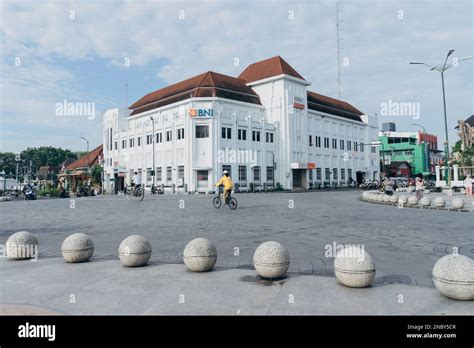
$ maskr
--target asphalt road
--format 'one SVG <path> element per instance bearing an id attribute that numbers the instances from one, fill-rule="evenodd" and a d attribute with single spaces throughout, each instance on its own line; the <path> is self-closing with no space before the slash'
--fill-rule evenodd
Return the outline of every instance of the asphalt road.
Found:
<path id="1" fill-rule="evenodd" d="M 253 253 L 260 243 L 270 240 L 278 241 L 288 248 L 291 258 L 289 273 L 333 277 L 333 253 L 329 253 L 334 245 L 345 244 L 360 244 L 373 257 L 377 268 L 376 284 L 402 284 L 432 288 L 431 270 L 437 260 L 457 247 L 461 254 L 474 257 L 474 213 L 412 209 L 364 203 L 359 200 L 360 191 L 330 191 L 328 192 L 236 194 L 239 204 L 238 210 L 232 211 L 226 207 L 216 210 L 212 205 L 212 195 L 164 195 L 146 196 L 143 202 L 128 201 L 124 196 L 92 197 L 73 199 L 51 199 L 32 201 L 13 201 L 0 203 L 0 243 L 4 244 L 10 234 L 24 229 L 35 234 L 39 240 L 40 259 L 61 257 L 60 249 L 62 242 L 69 234 L 77 232 L 87 233 L 93 238 L 95 245 L 94 261 L 118 259 L 117 250 L 121 241 L 130 234 L 142 234 L 150 240 L 153 248 L 152 262 L 167 263 L 182 263 L 182 253 L 187 242 L 198 237 L 208 238 L 215 243 L 218 251 L 217 267 L 251 269 Z"/>

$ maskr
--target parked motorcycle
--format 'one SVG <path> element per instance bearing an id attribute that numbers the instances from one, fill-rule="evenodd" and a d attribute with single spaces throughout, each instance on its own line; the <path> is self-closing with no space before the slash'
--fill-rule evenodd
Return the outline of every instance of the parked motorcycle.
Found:
<path id="1" fill-rule="evenodd" d="M 59 194 L 59 198 L 69 198 L 69 192 L 67 191 L 63 188 L 62 187 Z"/>
<path id="2" fill-rule="evenodd" d="M 27 200 L 36 200 L 37 198 L 37 196 L 35 188 L 33 186 L 29 185 L 30 186 L 26 186 L 24 190 L 24 199 Z"/>
<path id="3" fill-rule="evenodd" d="M 157 188 L 159 187 L 152 185 L 151 188 L 151 194 L 162 194 L 164 193 L 162 189 L 161 191 L 161 188 Z"/>

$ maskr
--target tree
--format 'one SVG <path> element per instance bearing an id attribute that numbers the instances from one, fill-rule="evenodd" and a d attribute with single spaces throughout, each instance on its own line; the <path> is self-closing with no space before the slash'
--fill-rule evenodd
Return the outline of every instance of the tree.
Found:
<path id="1" fill-rule="evenodd" d="M 103 169 L 101 165 L 97 164 L 92 168 L 91 173 L 91 183 L 94 184 L 102 185 L 102 173 Z"/>
<path id="2" fill-rule="evenodd" d="M 3 171 L 9 175 L 11 172 L 14 176 L 16 173 L 16 164 L 15 160 L 16 154 L 11 152 L 4 152 L 0 153 L 0 172 Z"/>
<path id="3" fill-rule="evenodd" d="M 53 166 L 58 166 L 68 158 L 77 159 L 78 157 L 76 153 L 68 149 L 49 147 L 40 147 L 38 148 L 28 148 L 20 153 L 19 170 L 19 179 L 24 181 L 24 175 L 28 176 L 28 172 L 34 177 L 39 168 L 39 167 L 48 165 Z M 0 171 L 4 169 L 6 173 L 16 173 L 15 153 L 6 152 L 4 153 L 0 153 L 0 159 L 3 159 L 3 163 L 0 164 Z"/>

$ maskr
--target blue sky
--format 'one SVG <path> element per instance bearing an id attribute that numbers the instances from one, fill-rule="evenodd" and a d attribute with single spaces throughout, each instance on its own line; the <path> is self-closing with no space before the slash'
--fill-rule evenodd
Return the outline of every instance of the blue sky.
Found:
<path id="1" fill-rule="evenodd" d="M 89 138 L 91 148 L 100 144 L 102 131 L 101 113 L 108 108 L 125 105 L 125 81 L 128 81 L 128 105 L 145 94 L 167 85 L 209 70 L 236 76 L 249 64 L 279 54 L 312 84 L 309 90 L 337 98 L 336 1 L 147 1 L 143 0 L 129 1 L 13 1 L 1 0 L 0 5 L 0 151 L 20 151 L 29 146 L 58 146 L 75 150 L 85 150 L 85 142 L 79 137 Z M 474 55 L 473 0 L 392 1 L 358 0 L 342 0 L 342 57 L 349 64 L 343 68 L 343 83 L 342 98 L 366 113 L 378 113 L 380 123 L 392 121 L 397 123 L 398 130 L 417 130 L 411 123 L 421 123 L 430 132 L 439 135 L 444 141 L 444 126 L 440 74 L 423 66 L 409 65 L 410 60 L 424 61 L 433 65 L 442 63 L 449 49 L 455 49 L 453 59 Z M 446 93 L 451 143 L 457 138 L 454 128 L 457 119 L 464 119 L 474 113 L 474 59 L 461 62 L 446 72 Z M 82 116 L 57 116 L 54 107 L 64 101 L 94 103 L 97 116 L 93 119 Z M 414 120 L 408 116 L 380 116 L 381 104 L 389 102 L 415 102 L 420 106 L 420 119 Z M 236 57 L 240 66 L 233 65 Z"/>

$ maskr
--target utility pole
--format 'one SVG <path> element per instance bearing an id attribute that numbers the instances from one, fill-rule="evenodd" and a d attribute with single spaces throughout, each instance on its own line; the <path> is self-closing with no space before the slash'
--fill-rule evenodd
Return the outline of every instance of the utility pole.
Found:
<path id="1" fill-rule="evenodd" d="M 450 187 L 451 185 L 451 175 L 449 165 L 449 145 L 448 130 L 447 119 L 446 102 L 445 91 L 444 76 L 444 72 L 453 66 L 456 66 L 453 64 L 447 64 L 448 59 L 450 55 L 454 52 L 454 49 L 450 49 L 447 54 L 443 65 L 433 66 L 426 63 L 417 61 L 415 62 L 410 62 L 410 64 L 423 65 L 429 67 L 431 71 L 435 70 L 441 73 L 442 90 L 443 104 L 444 113 L 445 135 L 445 140 L 444 144 L 445 148 L 445 162 L 444 166 L 445 170 L 445 178 L 447 186 Z M 457 63 L 458 62 L 474 58 L 474 56 L 471 56 L 457 59 Z"/>
<path id="2" fill-rule="evenodd" d="M 89 142 L 86 138 L 81 136 L 82 139 L 86 141 L 87 145 L 87 153 L 89 153 Z"/>
<path id="3" fill-rule="evenodd" d="M 337 3 L 336 1 L 336 25 L 337 47 L 337 78 L 338 94 L 338 98 L 341 98 L 342 90 L 342 77 L 341 56 L 341 24 L 342 20 L 340 18 L 340 13 L 342 16 L 342 10 L 341 5 L 343 4 L 338 1 Z"/>
<path id="4" fill-rule="evenodd" d="M 19 170 L 20 154 L 21 153 L 17 153 L 15 158 L 16 164 L 16 181 L 18 186 L 18 184 L 19 176 L 18 178 Z"/>
<path id="5" fill-rule="evenodd" d="M 152 169 L 151 173 L 153 178 L 152 189 L 152 193 L 154 192 L 155 188 L 155 134 L 154 121 L 155 123 L 153 116 L 150 116 L 150 120 L 152 121 L 152 133 L 151 137 L 152 143 L 152 157 L 153 155 L 152 162 Z"/>

